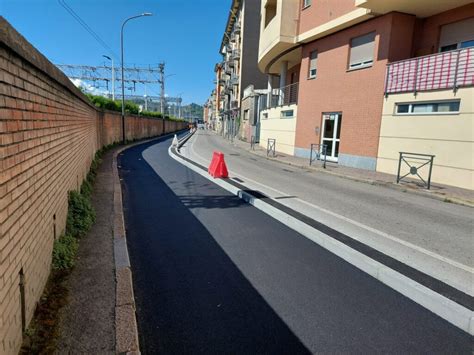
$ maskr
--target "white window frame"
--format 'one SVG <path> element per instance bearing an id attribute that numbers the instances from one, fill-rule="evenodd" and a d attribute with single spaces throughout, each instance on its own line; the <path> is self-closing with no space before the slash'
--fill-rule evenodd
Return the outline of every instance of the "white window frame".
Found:
<path id="1" fill-rule="evenodd" d="M 394 109 L 394 115 L 399 116 L 407 116 L 440 115 L 459 115 L 461 106 L 461 100 L 438 100 L 434 101 L 414 102 L 404 102 L 396 103 Z M 458 111 L 436 112 L 413 112 L 413 106 L 417 105 L 434 104 L 453 103 L 455 102 L 459 103 L 459 107 Z M 400 113 L 398 111 L 398 106 L 402 105 L 408 105 L 408 112 L 404 112 Z"/>
<path id="2" fill-rule="evenodd" d="M 288 109 L 290 110 L 282 110 L 280 113 L 280 118 L 283 119 L 290 119 L 294 118 L 294 110 L 292 109 Z M 284 115 L 284 111 L 285 113 L 287 112 L 291 112 L 291 115 L 289 116 Z"/>
<path id="3" fill-rule="evenodd" d="M 373 31 L 363 35 L 357 36 L 350 39 L 349 46 L 348 71 L 356 70 L 366 68 L 372 67 L 374 63 L 376 57 L 375 54 L 375 45 L 376 33 L 377 32 Z M 371 60 L 353 64 L 351 64 L 351 57 L 353 48 L 353 41 L 358 38 L 367 36 L 373 34 L 374 38 L 373 39 L 373 47 L 372 58 Z"/>
<path id="4" fill-rule="evenodd" d="M 309 58 L 308 75 L 308 79 L 312 79 L 316 78 L 317 72 L 317 67 L 318 51 L 316 50 L 314 50 L 310 52 Z M 311 62 L 312 58 L 311 57 L 313 53 L 316 53 L 316 58 L 314 58 L 316 61 L 316 68 L 312 70 L 316 70 L 315 71 L 314 75 L 311 74 Z"/>
<path id="5" fill-rule="evenodd" d="M 442 53 L 442 49 L 445 47 L 452 46 L 456 45 L 456 48 L 451 50 L 457 50 L 466 48 L 470 48 L 474 46 L 474 45 L 466 47 L 462 47 L 462 44 L 468 42 L 474 41 L 474 39 L 470 39 L 472 40 L 467 40 L 455 43 L 444 45 L 439 47 L 439 48 L 438 52 Z M 445 51 L 443 52 L 447 52 L 449 51 Z"/>

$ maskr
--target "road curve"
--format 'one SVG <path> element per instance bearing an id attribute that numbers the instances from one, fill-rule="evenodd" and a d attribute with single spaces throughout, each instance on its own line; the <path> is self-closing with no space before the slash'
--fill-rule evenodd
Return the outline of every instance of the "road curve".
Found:
<path id="1" fill-rule="evenodd" d="M 124 208 L 128 242 L 134 282 L 141 351 L 145 353 L 263 353 L 376 352 L 471 353 L 472 343 L 470 336 L 273 219 L 170 158 L 167 151 L 172 139 L 163 139 L 128 149 L 118 157 L 124 195 Z"/>

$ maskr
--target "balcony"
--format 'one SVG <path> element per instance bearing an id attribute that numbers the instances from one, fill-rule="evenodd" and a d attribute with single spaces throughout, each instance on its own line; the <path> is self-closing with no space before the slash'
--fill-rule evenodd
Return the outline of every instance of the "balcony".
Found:
<path id="1" fill-rule="evenodd" d="M 456 90 L 461 87 L 474 86 L 474 47 L 462 49 L 446 52 L 390 63 L 387 67 L 385 89 L 385 95 L 400 93 L 437 90 Z"/>
<path id="2" fill-rule="evenodd" d="M 294 83 L 283 87 L 277 88 L 272 90 L 272 96 L 271 101 L 267 104 L 267 109 L 271 108 L 275 108 L 280 106 L 284 106 L 297 104 L 298 98 L 298 91 L 299 83 Z"/>
<path id="3" fill-rule="evenodd" d="M 240 34 L 241 32 L 241 27 L 240 23 L 236 23 L 233 31 L 236 34 Z"/>
<path id="4" fill-rule="evenodd" d="M 224 68 L 224 70 L 225 74 L 230 75 L 231 75 L 233 71 L 232 72 L 232 68 L 227 64 L 229 63 L 227 63 Z"/>
<path id="5" fill-rule="evenodd" d="M 239 108 L 239 102 L 236 100 L 232 100 L 230 103 L 230 105 L 231 109 L 235 109 Z"/>
<path id="6" fill-rule="evenodd" d="M 240 50 L 236 49 L 234 50 L 233 50 L 230 56 L 231 61 L 232 60 L 236 60 L 240 58 Z"/>
<path id="7" fill-rule="evenodd" d="M 466 5 L 472 2 L 472 0 L 454 0 L 444 1 L 422 0 L 411 1 L 389 0 L 355 0 L 355 7 L 370 9 L 373 12 L 379 14 L 384 14 L 395 11 L 414 15 L 423 18 L 437 14 L 459 7 Z"/>
<path id="8" fill-rule="evenodd" d="M 269 62 L 278 55 L 291 47 L 295 46 L 295 38 L 297 34 L 298 27 L 297 20 L 300 9 L 299 1 L 285 1 L 263 0 L 261 4 L 261 15 L 258 62 L 260 70 L 264 71 Z"/>
<path id="9" fill-rule="evenodd" d="M 232 74 L 231 78 L 230 79 L 230 84 L 233 85 L 238 85 L 239 83 L 239 76 L 236 74 Z"/>

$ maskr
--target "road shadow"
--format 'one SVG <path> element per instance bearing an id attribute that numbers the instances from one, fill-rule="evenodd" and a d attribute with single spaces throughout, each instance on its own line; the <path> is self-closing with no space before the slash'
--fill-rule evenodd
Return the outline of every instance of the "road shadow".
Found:
<path id="1" fill-rule="evenodd" d="M 189 180 L 183 183 L 179 195 L 175 194 L 146 162 L 138 160 L 147 144 L 127 150 L 120 158 L 119 164 L 122 168 L 120 175 L 123 180 L 124 201 L 127 236 L 133 274 L 141 350 L 144 354 L 169 353 L 287 354 L 309 354 L 308 350 L 240 271 L 200 221 L 190 212 L 190 208 L 200 207 L 211 208 L 242 208 L 246 204 L 236 197 L 215 195 L 210 185 L 207 197 L 194 194 L 195 189 L 202 188 Z M 179 186 L 178 178 L 171 180 Z"/>

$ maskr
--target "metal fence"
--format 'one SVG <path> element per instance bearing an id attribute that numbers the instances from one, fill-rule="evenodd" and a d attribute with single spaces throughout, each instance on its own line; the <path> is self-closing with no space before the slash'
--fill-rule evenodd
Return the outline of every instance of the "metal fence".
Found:
<path id="1" fill-rule="evenodd" d="M 396 62 L 388 64 L 386 76 L 385 91 L 386 95 L 393 93 L 425 91 L 443 89 L 451 89 L 455 90 L 460 87 L 470 86 L 474 86 L 474 47 L 440 53 Z"/>
<path id="2" fill-rule="evenodd" d="M 273 157 L 275 157 L 276 153 L 275 148 L 276 150 L 276 139 L 273 139 L 269 138 L 267 142 L 267 157 L 271 155 Z"/>
<path id="3" fill-rule="evenodd" d="M 431 178 L 433 163 L 435 155 L 422 154 L 416 153 L 403 152 L 399 152 L 399 159 L 397 177 L 397 183 L 401 182 L 405 178 L 409 176 L 418 177 L 429 190 L 431 186 Z M 420 169 L 427 166 L 428 170 L 428 175 L 426 181 L 420 174 Z M 401 176 L 402 165 L 407 165 L 409 169 L 408 173 Z"/>
<path id="4" fill-rule="evenodd" d="M 310 147 L 310 158 L 309 165 L 311 166 L 313 162 L 317 160 L 321 161 L 324 169 L 326 169 L 326 165 L 327 145 L 325 144 L 311 144 Z"/>
<path id="5" fill-rule="evenodd" d="M 255 150 L 256 138 L 255 136 L 251 136 L 250 142 L 250 146 L 251 150 Z"/>

